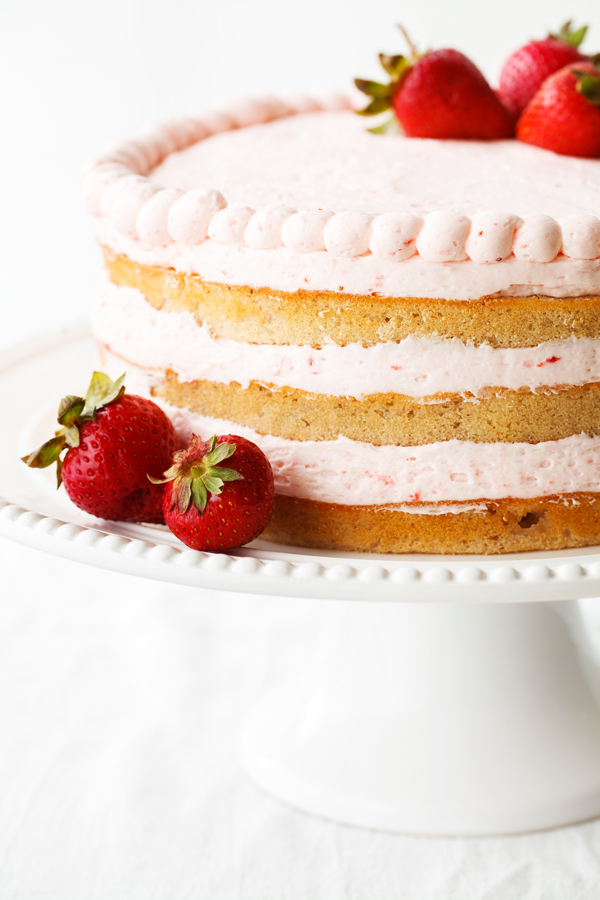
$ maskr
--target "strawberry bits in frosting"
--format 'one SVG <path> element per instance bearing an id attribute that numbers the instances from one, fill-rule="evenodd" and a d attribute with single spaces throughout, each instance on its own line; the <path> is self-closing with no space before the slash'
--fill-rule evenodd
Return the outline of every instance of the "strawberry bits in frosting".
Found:
<path id="1" fill-rule="evenodd" d="M 342 97 L 252 101 L 171 123 L 144 139 L 126 144 L 91 164 L 85 177 L 85 202 L 93 217 L 108 271 L 100 286 L 94 326 L 104 368 L 116 375 L 126 368 L 128 381 L 164 408 L 182 437 L 237 433 L 261 447 L 273 466 L 276 504 L 266 536 L 281 543 L 376 552 L 496 553 L 583 546 L 600 540 L 600 160 L 563 157 L 498 134 L 498 140 L 443 140 L 370 133 Z"/>
<path id="2" fill-rule="evenodd" d="M 569 291 L 570 295 L 591 293 L 600 281 L 600 221 L 590 211 L 600 208 L 600 162 L 561 158 L 513 141 L 471 142 L 407 139 L 399 135 L 378 136 L 367 133 L 361 120 L 349 111 L 323 111 L 235 129 L 200 141 L 169 156 L 145 177 L 117 164 L 118 153 L 99 160 L 85 177 L 87 204 L 97 217 L 97 233 L 102 244 L 146 265 L 172 266 L 213 281 L 225 277 L 231 283 L 291 290 L 305 288 L 362 293 L 385 293 L 472 299 L 487 294 Z M 449 272 L 437 263 L 474 263 Z M 425 265 L 401 265 L 416 256 Z"/>

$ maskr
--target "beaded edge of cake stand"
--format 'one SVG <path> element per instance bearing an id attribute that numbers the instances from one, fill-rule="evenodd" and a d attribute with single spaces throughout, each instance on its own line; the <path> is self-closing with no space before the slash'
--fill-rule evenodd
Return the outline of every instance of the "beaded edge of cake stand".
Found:
<path id="1" fill-rule="evenodd" d="M 600 588 L 600 556 L 573 562 L 565 558 L 537 560 L 501 560 L 495 557 L 475 565 L 462 560 L 456 562 L 387 560 L 383 558 L 374 561 L 364 556 L 333 557 L 321 556 L 302 558 L 302 550 L 284 547 L 280 551 L 245 548 L 231 554 L 218 554 L 191 550 L 103 531 L 49 517 L 0 498 L 0 535 L 67 558 L 90 557 L 88 551 L 101 555 L 94 563 L 101 567 L 131 570 L 131 574 L 233 591 L 270 594 L 285 594 L 379 600 L 410 599 L 457 600 L 467 588 L 495 588 L 489 595 L 489 601 L 518 599 L 514 592 L 531 594 L 531 599 L 570 599 L 593 596 Z M 131 562 L 132 566 L 107 564 L 107 555 Z M 510 597 L 499 596 L 508 590 Z M 402 597 L 403 590 L 412 596 Z M 442 588 L 444 596 L 437 596 Z"/>

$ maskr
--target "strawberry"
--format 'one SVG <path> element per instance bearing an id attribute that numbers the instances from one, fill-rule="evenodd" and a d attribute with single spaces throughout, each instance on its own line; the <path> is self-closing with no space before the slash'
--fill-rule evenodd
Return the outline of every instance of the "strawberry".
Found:
<path id="1" fill-rule="evenodd" d="M 500 75 L 498 94 L 501 100 L 513 115 L 517 118 L 527 105 L 547 78 L 568 64 L 587 60 L 578 49 L 586 34 L 587 26 L 572 31 L 571 22 L 567 22 L 556 35 L 550 35 L 543 40 L 531 41 L 513 53 L 505 62 Z"/>
<path id="2" fill-rule="evenodd" d="M 419 54 L 405 33 L 411 52 L 410 57 L 380 55 L 380 62 L 391 80 L 386 84 L 356 78 L 355 85 L 371 98 L 370 104 L 358 113 L 366 116 L 377 115 L 392 107 L 394 114 L 387 122 L 371 130 L 376 133 L 386 132 L 399 123 L 407 137 L 446 139 L 467 139 L 488 140 L 512 137 L 514 130 L 513 118 L 500 101 L 478 68 L 464 55 L 453 49 L 442 49 Z"/>
<path id="3" fill-rule="evenodd" d="M 264 530 L 272 514 L 274 498 L 273 473 L 269 462 L 258 446 L 245 438 L 236 435 L 214 436 L 207 442 L 194 435 L 188 448 L 175 453 L 172 466 L 166 471 L 162 480 L 150 479 L 156 483 L 165 483 L 163 509 L 166 523 L 173 533 L 187 546 L 197 550 L 222 551 L 240 546 L 253 540 Z M 229 458 L 231 469 L 218 464 Z"/>
<path id="4" fill-rule="evenodd" d="M 57 488 L 63 483 L 70 498 L 79 508 L 100 518 L 133 522 L 163 523 L 162 503 L 163 489 L 148 482 L 147 473 L 159 475 L 170 462 L 179 444 L 172 423 L 161 409 L 152 401 L 133 395 L 126 394 L 122 376 L 113 383 L 106 375 L 95 371 L 85 399 L 71 395 L 64 397 L 59 405 L 58 422 L 61 427 L 52 438 L 35 451 L 21 459 L 30 467 L 43 468 L 57 462 Z M 64 449 L 67 454 L 61 459 Z"/>
<path id="5" fill-rule="evenodd" d="M 517 137 L 522 141 L 561 154 L 579 157 L 600 157 L 600 72 L 590 61 L 567 66 L 547 79 L 523 112 L 517 125 Z"/>

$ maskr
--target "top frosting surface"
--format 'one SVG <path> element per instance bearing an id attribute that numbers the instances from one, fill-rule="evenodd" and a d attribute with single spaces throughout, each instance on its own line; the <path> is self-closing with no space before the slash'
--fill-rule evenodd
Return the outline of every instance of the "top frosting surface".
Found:
<path id="1" fill-rule="evenodd" d="M 406 138 L 401 135 L 373 135 L 367 131 L 365 120 L 350 111 L 322 111 L 285 118 L 215 135 L 169 157 L 151 173 L 152 180 L 164 186 L 186 190 L 218 188 L 227 198 L 257 208 L 282 203 L 297 209 L 349 210 L 374 215 L 395 211 L 410 212 L 422 216 L 439 209 L 455 210 L 467 216 L 489 209 L 507 210 L 522 217 L 544 213 L 557 219 L 571 214 L 600 211 L 600 161 L 564 157 L 515 141 L 466 142 Z"/>
<path id="2" fill-rule="evenodd" d="M 369 134 L 364 121 L 349 110 L 346 98 L 333 96 L 323 102 L 306 97 L 284 102 L 275 98 L 246 101 L 223 112 L 205 112 L 197 118 L 174 120 L 142 139 L 123 144 L 90 165 L 84 178 L 84 202 L 96 220 L 96 234 L 103 245 L 140 263 L 197 274 L 204 280 L 292 291 L 307 290 L 468 300 L 484 296 L 521 296 L 578 297 L 600 293 L 600 162 L 560 156 L 516 142 L 437 141 Z"/>

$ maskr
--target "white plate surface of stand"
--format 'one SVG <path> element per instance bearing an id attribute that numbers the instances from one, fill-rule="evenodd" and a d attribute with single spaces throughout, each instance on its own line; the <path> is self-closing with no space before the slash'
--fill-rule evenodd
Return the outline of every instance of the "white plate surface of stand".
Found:
<path id="1" fill-rule="evenodd" d="M 84 327 L 31 342 L 4 354 L 0 374 L 0 535 L 67 558 L 143 577 L 238 592 L 319 598 L 325 601 L 404 601 L 398 602 L 324 602 L 324 620 L 312 661 L 293 683 L 278 688 L 247 714 L 240 747 L 245 770 L 267 791 L 308 812 L 360 826 L 424 834 L 501 834 L 553 827 L 600 815 L 600 674 L 598 655 L 580 621 L 577 598 L 600 596 L 600 548 L 498 556 L 387 556 L 286 548 L 260 540 L 231 554 L 208 554 L 186 549 L 166 529 L 97 520 L 75 509 L 62 491 L 53 490 L 51 473 L 28 470 L 18 458 L 50 434 L 58 401 L 66 393 L 85 392 L 96 355 Z"/>

